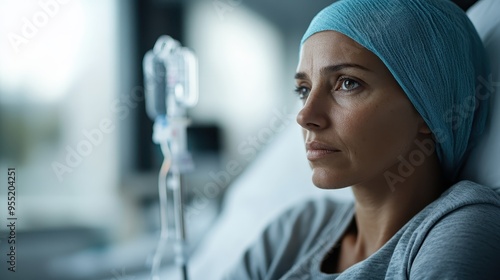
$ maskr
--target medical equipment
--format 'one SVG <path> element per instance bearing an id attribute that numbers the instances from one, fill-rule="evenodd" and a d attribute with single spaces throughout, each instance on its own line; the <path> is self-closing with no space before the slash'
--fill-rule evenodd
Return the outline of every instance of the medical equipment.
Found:
<path id="1" fill-rule="evenodd" d="M 159 243 L 153 258 L 151 276 L 153 280 L 159 280 L 159 272 L 161 261 L 167 242 L 170 238 L 169 227 L 169 222 L 173 215 L 175 233 L 174 246 L 176 263 L 181 269 L 182 276 L 184 280 L 188 279 L 187 272 L 186 235 L 184 222 L 181 174 L 193 169 L 191 156 L 187 149 L 187 128 L 189 121 L 186 117 L 186 109 L 195 106 L 198 100 L 198 66 L 196 56 L 188 49 L 181 46 L 179 42 L 168 36 L 160 36 L 153 49 L 147 52 L 143 61 L 143 66 L 145 83 L 146 109 L 148 116 L 154 120 L 153 133 L 153 141 L 160 146 L 165 159 L 160 169 L 158 187 L 160 202 L 160 215 L 161 227 Z M 173 204 L 174 214 L 169 216 L 167 205 L 169 189 L 173 194 Z"/>

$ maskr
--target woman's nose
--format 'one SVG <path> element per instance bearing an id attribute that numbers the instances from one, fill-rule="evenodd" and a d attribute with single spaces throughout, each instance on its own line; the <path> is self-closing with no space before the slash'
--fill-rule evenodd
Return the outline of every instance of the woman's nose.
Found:
<path id="1" fill-rule="evenodd" d="M 327 127 L 329 122 L 328 107 L 329 101 L 322 97 L 319 92 L 311 92 L 305 101 L 304 106 L 300 111 L 297 116 L 296 120 L 298 124 L 307 130 L 318 130 L 323 129 Z"/>

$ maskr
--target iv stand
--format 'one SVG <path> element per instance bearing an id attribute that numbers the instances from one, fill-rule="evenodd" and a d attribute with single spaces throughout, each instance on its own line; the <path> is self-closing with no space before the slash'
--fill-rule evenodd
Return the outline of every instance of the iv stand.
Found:
<path id="1" fill-rule="evenodd" d="M 157 41 L 153 50 L 147 53 L 144 59 L 144 64 L 147 89 L 146 107 L 149 116 L 155 120 L 153 128 L 153 141 L 160 145 L 164 158 L 159 175 L 159 184 L 161 231 L 157 249 L 153 258 L 151 276 L 153 280 L 160 280 L 159 273 L 162 256 L 169 238 L 168 225 L 168 189 L 172 191 L 175 232 L 174 245 L 175 261 L 180 270 L 183 280 L 188 280 L 187 259 L 187 242 L 183 207 L 182 182 L 182 174 L 193 169 L 193 163 L 190 154 L 187 149 L 187 128 L 189 121 L 186 117 L 186 108 L 194 106 L 198 100 L 198 71 L 197 60 L 193 53 L 168 36 L 161 36 Z"/>
<path id="2" fill-rule="evenodd" d="M 173 203 L 175 230 L 174 244 L 175 260 L 176 265 L 179 266 L 181 274 L 183 280 L 188 280 L 186 247 L 187 241 L 183 208 L 182 173 L 192 169 L 193 164 L 189 153 L 186 148 L 186 133 L 189 120 L 182 117 L 171 117 L 165 118 L 163 117 L 156 120 L 154 128 L 155 140 L 161 147 L 165 160 L 161 168 L 159 176 L 160 212 L 162 223 L 161 237 L 153 260 L 152 279 L 159 280 L 158 272 L 160 265 L 162 255 L 168 238 L 167 215 L 168 208 L 165 206 L 168 199 L 168 189 L 172 190 L 173 194 Z"/>
<path id="3" fill-rule="evenodd" d="M 186 238 L 186 234 L 184 217 L 183 204 L 182 179 L 181 174 L 191 168 L 192 168 L 192 164 L 190 155 L 185 148 L 186 147 L 185 138 L 188 123 L 188 120 L 184 118 L 172 118 L 171 123 L 173 140 L 170 144 L 172 157 L 172 163 L 169 181 L 169 185 L 173 192 L 175 231 L 175 241 L 174 249 L 176 257 L 175 256 L 175 261 L 181 270 L 182 280 L 188 280 L 187 265 Z"/>

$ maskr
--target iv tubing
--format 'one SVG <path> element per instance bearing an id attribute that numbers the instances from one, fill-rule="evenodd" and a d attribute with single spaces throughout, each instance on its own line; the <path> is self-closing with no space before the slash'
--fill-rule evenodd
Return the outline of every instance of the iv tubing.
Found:
<path id="1" fill-rule="evenodd" d="M 151 276 L 152 280 L 160 280 L 159 274 L 159 270 L 161 265 L 161 260 L 163 256 L 168 239 L 168 234 L 167 203 L 167 177 L 169 170 L 171 166 L 171 160 L 169 148 L 167 143 L 161 143 L 161 149 L 164 156 L 164 160 L 160 169 L 158 180 L 159 195 L 160 205 L 160 221 L 161 225 L 160 238 L 158 242 L 158 245 L 153 258 L 152 265 Z"/>
<path id="2" fill-rule="evenodd" d="M 180 173 L 176 168 L 172 168 L 172 175 L 174 184 L 173 193 L 174 202 L 175 210 L 174 208 L 176 231 L 176 243 L 175 247 L 176 255 L 176 263 L 180 266 L 181 270 L 181 276 L 183 280 L 188 280 L 187 269 L 187 265 L 185 253 L 185 238 L 186 240 L 185 227 L 183 214 L 182 201 L 182 197 L 181 178 Z"/>

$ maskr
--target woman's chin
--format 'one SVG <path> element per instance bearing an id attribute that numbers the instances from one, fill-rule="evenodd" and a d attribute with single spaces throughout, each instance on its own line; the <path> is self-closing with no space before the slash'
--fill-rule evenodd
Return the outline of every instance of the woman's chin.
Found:
<path id="1" fill-rule="evenodd" d="M 317 187 L 321 189 L 339 189 L 350 186 L 351 184 L 347 182 L 346 177 L 339 174 L 335 174 L 335 172 L 327 171 L 326 170 L 313 168 L 312 179 L 313 184 Z"/>

